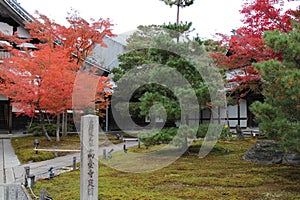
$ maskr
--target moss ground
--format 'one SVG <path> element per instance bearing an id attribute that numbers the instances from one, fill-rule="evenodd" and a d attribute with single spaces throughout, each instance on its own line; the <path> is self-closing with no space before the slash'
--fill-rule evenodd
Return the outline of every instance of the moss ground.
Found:
<path id="1" fill-rule="evenodd" d="M 252 139 L 237 141 L 220 141 L 209 155 L 203 159 L 199 159 L 197 155 L 191 154 L 187 156 L 183 156 L 169 166 L 153 172 L 133 174 L 119 171 L 110 168 L 100 162 L 99 167 L 99 199 L 115 200 L 120 199 L 130 200 L 137 199 L 158 199 L 165 200 L 169 199 L 173 200 L 180 199 L 239 199 L 260 199 L 264 200 L 273 199 L 283 200 L 294 199 L 300 199 L 300 167 L 285 165 L 264 165 L 243 161 L 242 156 L 256 141 Z M 77 170 L 68 173 L 64 173 L 51 180 L 41 180 L 36 182 L 34 191 L 37 195 L 42 190 L 46 190 L 48 195 L 54 199 L 67 200 L 73 200 L 80 199 L 80 172 Z M 124 152 L 117 152 L 113 154 L 113 159 L 127 159 Z M 141 149 L 135 148 L 129 150 L 131 151 L 150 151 L 157 147 L 152 147 L 146 150 L 142 145 Z M 228 148 L 232 151 L 229 153 L 225 152 Z"/>
<path id="2" fill-rule="evenodd" d="M 45 137 L 41 136 L 30 136 L 14 138 L 11 139 L 13 148 L 21 163 L 36 162 L 51 159 L 55 157 L 56 156 L 61 156 L 66 155 L 68 152 L 59 152 L 55 156 L 55 153 L 51 152 L 47 152 L 39 151 L 38 154 L 35 154 L 34 147 L 34 140 L 37 139 L 39 140 L 39 144 L 38 148 L 41 149 L 58 149 L 79 150 L 80 148 L 80 139 L 79 135 L 68 135 L 70 136 L 62 137 L 60 138 L 60 142 L 55 142 L 56 138 L 53 137 L 51 142 L 47 141 Z M 116 140 L 115 137 L 111 136 L 100 136 L 99 139 L 99 145 L 106 145 L 105 139 L 109 139 L 111 142 L 116 143 L 121 142 L 121 140 Z M 75 152 L 70 152 L 68 153 L 73 153 Z"/>

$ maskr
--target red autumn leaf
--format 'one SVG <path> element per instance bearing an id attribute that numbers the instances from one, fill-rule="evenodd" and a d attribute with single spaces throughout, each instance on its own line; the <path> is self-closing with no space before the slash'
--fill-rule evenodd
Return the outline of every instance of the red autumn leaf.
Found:
<path id="1" fill-rule="evenodd" d="M 2 81 L 0 85 L 1 93 L 13 100 L 14 106 L 27 115 L 31 116 L 36 115 L 36 111 L 42 112 L 46 111 L 55 114 L 72 108 L 72 95 L 76 74 L 81 67 L 83 60 L 92 53 L 92 50 L 97 43 L 105 46 L 103 39 L 106 36 L 113 36 L 111 29 L 112 25 L 109 20 L 94 20 L 90 23 L 75 14 L 67 18 L 71 26 L 68 27 L 60 25 L 49 19 L 47 16 L 39 14 L 39 17 L 33 22 L 27 23 L 26 28 L 30 30 L 31 36 L 40 42 L 34 45 L 39 49 L 34 51 L 30 50 L 24 51 L 24 49 L 11 49 L 12 56 L 4 61 L 1 65 L 0 76 Z M 97 88 L 97 96 L 94 97 L 103 99 L 106 94 L 104 90 L 111 87 L 110 83 L 103 77 Z M 5 36 L 7 41 L 13 41 L 20 43 L 25 41 L 15 36 Z M 102 108 L 106 106 L 106 102 L 99 101 L 105 106 L 98 106 Z"/>
<path id="2" fill-rule="evenodd" d="M 246 2 L 240 12 L 245 16 L 242 21 L 244 25 L 235 31 L 236 34 L 230 36 L 222 34 L 218 34 L 221 36 L 220 47 L 220 52 L 211 54 L 212 59 L 216 62 L 218 66 L 224 68 L 228 71 L 234 73 L 236 70 L 245 72 L 242 76 L 238 75 L 227 81 L 230 82 L 237 82 L 238 87 L 243 87 L 235 89 L 247 91 L 249 88 L 253 89 L 253 83 L 256 82 L 259 87 L 260 76 L 259 74 L 252 65 L 253 62 L 258 62 L 271 59 L 275 59 L 281 61 L 282 59 L 281 55 L 272 51 L 271 49 L 266 46 L 263 40 L 263 33 L 270 30 L 278 30 L 281 32 L 288 32 L 292 30 L 292 20 L 299 22 L 300 19 L 299 8 L 292 10 L 288 10 L 284 12 L 282 10 L 283 5 L 288 1 L 286 0 L 255 0 L 250 2 Z M 224 50 L 228 53 L 224 54 Z M 252 85 L 250 87 L 248 83 Z"/>

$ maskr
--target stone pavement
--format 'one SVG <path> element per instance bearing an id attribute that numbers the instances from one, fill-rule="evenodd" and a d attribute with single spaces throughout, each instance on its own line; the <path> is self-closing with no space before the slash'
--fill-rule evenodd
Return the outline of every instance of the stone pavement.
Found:
<path id="1" fill-rule="evenodd" d="M 76 153 L 54 158 L 54 159 L 26 164 L 20 164 L 20 163 L 12 147 L 10 138 L 15 137 L 26 136 L 21 133 L 16 133 L 14 134 L 0 134 L 0 196 L 0 200 L 5 199 L 4 194 L 4 186 L 10 184 L 20 184 L 24 183 L 25 177 L 25 167 L 30 167 L 30 174 L 35 175 L 35 180 L 49 177 L 49 173 L 48 171 L 49 167 L 53 167 L 55 174 L 62 173 L 66 171 L 72 167 L 73 163 L 73 157 L 76 157 L 77 162 L 81 161 L 80 160 L 80 153 Z M 118 151 L 123 150 L 124 142 L 113 146 L 100 147 L 98 152 L 100 157 L 103 153 L 103 149 L 107 149 L 107 153 L 110 149 L 114 148 L 114 152 Z M 138 142 L 127 142 L 126 145 L 127 149 L 129 147 L 136 146 Z"/>
<path id="2" fill-rule="evenodd" d="M 13 136 L 8 134 L 1 134 L 0 137 L 0 200 L 4 199 L 5 191 L 5 189 L 4 189 L 6 185 L 15 183 L 15 173 L 19 170 L 14 168 L 21 165 L 12 147 L 10 137 L 15 137 L 18 135 Z"/>
<path id="3" fill-rule="evenodd" d="M 49 167 L 53 167 L 55 175 L 56 174 L 61 173 L 67 171 L 69 170 L 67 169 L 72 169 L 73 163 L 73 157 L 76 157 L 76 160 L 78 164 L 80 161 L 80 153 L 73 153 L 75 154 L 70 154 L 65 156 L 57 157 L 53 159 L 48 160 L 39 162 L 34 162 L 29 164 L 25 164 L 17 166 L 14 168 L 15 174 L 15 181 L 16 183 L 20 183 L 24 182 L 24 178 L 25 172 L 24 168 L 28 166 L 30 167 L 30 174 L 31 174 L 35 175 L 35 179 L 49 178 L 49 173 L 48 171 Z M 114 145 L 114 147 L 110 146 L 103 147 L 99 147 L 98 154 L 100 156 L 102 156 L 103 152 L 103 148 L 104 150 L 105 148 L 107 153 L 110 149 L 114 148 L 114 152 L 118 151 L 123 150 L 123 143 L 119 143 L 121 144 Z M 138 142 L 129 142 L 131 143 L 126 143 L 126 146 L 129 147 L 136 146 Z"/>

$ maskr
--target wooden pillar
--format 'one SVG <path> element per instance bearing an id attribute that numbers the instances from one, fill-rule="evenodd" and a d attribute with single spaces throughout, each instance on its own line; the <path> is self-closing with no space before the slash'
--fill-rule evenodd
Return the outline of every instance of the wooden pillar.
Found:
<path id="1" fill-rule="evenodd" d="M 239 102 L 237 105 L 237 110 L 238 114 L 237 112 L 238 116 L 238 125 L 241 125 L 240 121 L 241 119 L 240 120 L 241 116 L 241 115 L 240 111 L 241 113 L 240 104 Z"/>
<path id="2" fill-rule="evenodd" d="M 203 109 L 201 109 L 200 112 L 200 123 L 203 124 Z"/>
<path id="3" fill-rule="evenodd" d="M 108 132 L 109 128 L 109 107 L 107 104 L 106 108 L 105 121 L 105 131 Z"/>
<path id="4" fill-rule="evenodd" d="M 9 133 L 12 133 L 12 110 L 11 99 L 9 99 L 8 104 L 8 127 Z"/>
<path id="5" fill-rule="evenodd" d="M 218 124 L 221 124 L 221 110 L 219 105 L 218 108 Z"/>

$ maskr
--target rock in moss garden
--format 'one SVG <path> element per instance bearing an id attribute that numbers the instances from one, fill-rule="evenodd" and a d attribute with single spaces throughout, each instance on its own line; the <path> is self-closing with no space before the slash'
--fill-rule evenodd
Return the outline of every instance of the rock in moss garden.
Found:
<path id="1" fill-rule="evenodd" d="M 279 146 L 278 142 L 271 140 L 261 140 L 263 141 L 259 141 L 254 145 L 243 155 L 243 159 L 244 159 L 248 161 L 254 162 L 262 164 L 278 164 L 285 163 L 295 165 L 300 165 L 300 154 L 295 153 L 291 152 L 284 152 L 284 150 Z"/>

